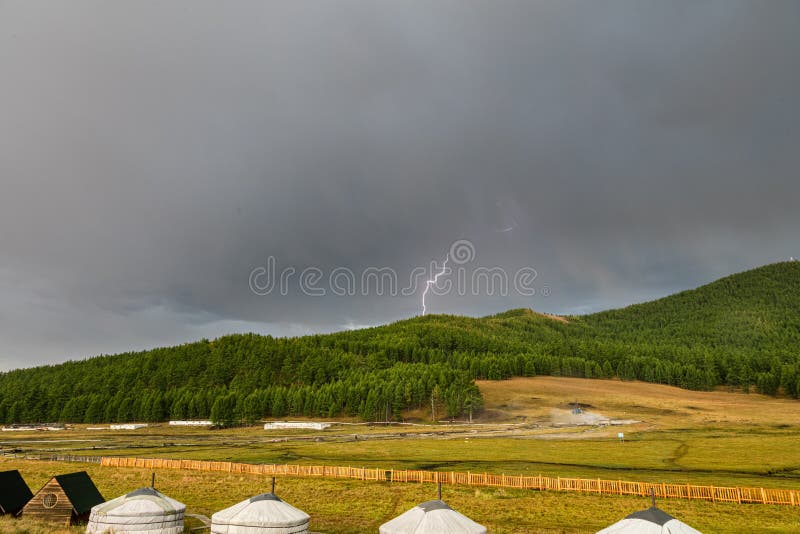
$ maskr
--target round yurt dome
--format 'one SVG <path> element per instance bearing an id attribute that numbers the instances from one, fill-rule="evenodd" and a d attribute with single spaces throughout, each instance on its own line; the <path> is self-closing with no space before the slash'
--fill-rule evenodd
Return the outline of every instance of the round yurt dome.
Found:
<path id="1" fill-rule="evenodd" d="M 86 533 L 90 534 L 113 533 L 170 534 L 181 534 L 184 529 L 184 523 L 185 505 L 164 495 L 152 487 L 141 488 L 107 502 L 92 507 Z"/>
<path id="2" fill-rule="evenodd" d="M 620 521 L 598 532 L 598 534 L 701 534 L 699 531 L 678 520 L 654 506 L 650 508 L 633 513 Z"/>
<path id="3" fill-rule="evenodd" d="M 486 534 L 486 528 L 449 507 L 446 503 L 440 500 L 435 500 L 422 503 L 379 527 L 379 534 Z"/>
<path id="4" fill-rule="evenodd" d="M 250 498 L 212 515 L 211 534 L 303 534 L 309 532 L 309 515 L 302 511 L 283 501 L 273 493 L 265 493 Z"/>

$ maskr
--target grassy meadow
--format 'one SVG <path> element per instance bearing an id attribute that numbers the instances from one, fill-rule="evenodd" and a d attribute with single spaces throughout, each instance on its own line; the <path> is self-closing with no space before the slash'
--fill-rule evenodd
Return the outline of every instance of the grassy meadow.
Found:
<path id="1" fill-rule="evenodd" d="M 593 533 L 633 511 L 648 506 L 647 498 L 604 496 L 499 489 L 456 487 L 444 487 L 444 499 L 456 509 L 485 525 L 494 533 Z M 283 477 L 278 480 L 276 491 L 284 500 L 310 513 L 312 531 L 334 534 L 376 532 L 379 525 L 421 502 L 435 498 L 435 486 L 426 484 L 406 484 Z M 732 533 L 795 533 L 800 520 L 800 507 L 725 504 L 694 501 L 672 500 L 659 503 L 663 509 L 705 532 Z M 187 504 L 189 512 L 207 515 L 269 488 L 269 480 L 263 477 L 174 470 L 157 470 L 156 486 L 159 490 Z M 19 469 L 35 491 L 52 475 L 59 472 L 86 469 L 107 499 L 149 483 L 151 470 L 106 468 L 93 464 L 75 464 L 3 459 L 0 463 L 2 469 Z M 0 532 L 61 533 L 84 532 L 80 527 L 62 528 L 21 520 L 0 519 Z"/>
<path id="2" fill-rule="evenodd" d="M 85 426 L 52 433 L 4 433 L 0 438 L 4 450 L 14 449 L 20 454 L 64 454 L 224 460 L 259 463 L 286 463 L 444 470 L 612 479 L 800 489 L 800 449 L 797 445 L 797 429 L 800 419 L 797 401 L 725 391 L 696 392 L 646 383 L 545 377 L 479 382 L 487 406 L 475 423 L 395 426 L 337 425 L 323 431 L 299 430 L 265 431 L 259 427 L 220 430 L 173 428 L 163 425 L 135 431 L 87 430 Z M 605 496 L 453 486 L 445 488 L 445 498 L 455 508 L 488 526 L 491 532 L 593 532 L 648 504 L 646 498 Z M 277 491 L 287 500 L 311 514 L 313 530 L 327 533 L 374 532 L 381 523 L 436 494 L 432 485 L 293 478 L 281 478 Z M 800 532 L 800 507 L 728 504 L 664 499 L 659 506 L 704 532 Z M 191 511 L 207 515 L 266 489 L 269 482 L 257 476 L 165 470 L 157 473 L 157 487 L 188 505 Z M 1 469 L 19 468 L 34 491 L 52 474 L 86 468 L 104 495 L 110 498 L 148 483 L 150 471 L 6 458 L 0 464 Z M 565 426 L 561 418 L 575 400 L 587 406 L 587 412 L 635 422 L 621 426 Z M 36 525 L 0 519 L 1 532 L 38 532 Z M 626 434 L 624 444 L 615 437 L 620 430 Z"/>

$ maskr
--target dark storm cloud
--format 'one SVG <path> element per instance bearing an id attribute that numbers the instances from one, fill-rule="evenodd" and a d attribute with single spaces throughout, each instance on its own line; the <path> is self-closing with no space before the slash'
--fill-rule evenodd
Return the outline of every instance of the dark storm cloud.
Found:
<path id="1" fill-rule="evenodd" d="M 476 264 L 514 269 L 530 264 L 538 270 L 537 286 L 551 289 L 550 297 L 431 297 L 431 310 L 481 315 L 520 305 L 563 314 L 620 305 L 682 289 L 737 270 L 800 255 L 794 233 L 800 220 L 797 210 L 800 72 L 798 68 L 800 8 L 796 2 L 718 2 L 237 2 L 222 4 L 207 2 L 0 2 L 0 185 L 0 366 L 5 368 L 247 330 L 289 335 L 380 322 L 418 314 L 419 298 L 253 295 L 247 276 L 272 254 L 280 266 L 335 268 L 393 267 L 403 283 L 413 268 L 441 258 L 455 239 L 469 239 L 476 245 Z"/>

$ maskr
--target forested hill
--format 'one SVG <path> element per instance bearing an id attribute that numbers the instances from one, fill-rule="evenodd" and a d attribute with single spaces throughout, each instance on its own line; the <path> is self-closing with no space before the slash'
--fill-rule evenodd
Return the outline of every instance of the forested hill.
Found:
<path id="1" fill-rule="evenodd" d="M 582 318 L 602 335 L 630 341 L 651 340 L 689 345 L 726 346 L 733 348 L 756 349 L 779 352 L 788 350 L 796 355 L 800 349 L 800 262 L 793 261 L 774 264 L 726 277 L 694 290 L 685 291 L 659 300 L 586 316 Z"/>
<path id="2" fill-rule="evenodd" d="M 798 397 L 800 364 L 800 261 L 770 265 L 727 277 L 710 284 L 655 301 L 585 316 L 554 318 L 522 309 L 483 318 L 438 315 L 419 317 L 369 329 L 287 339 L 249 334 L 226 336 L 215 340 L 0 373 L 0 422 L 45 421 L 90 422 L 212 417 L 221 422 L 301 415 L 320 417 L 352 416 L 367 420 L 398 419 L 408 410 L 424 408 L 430 417 L 461 417 L 480 408 L 481 397 L 474 384 L 476 378 L 498 379 L 539 374 L 643 380 L 702 390 L 722 385 Z"/>

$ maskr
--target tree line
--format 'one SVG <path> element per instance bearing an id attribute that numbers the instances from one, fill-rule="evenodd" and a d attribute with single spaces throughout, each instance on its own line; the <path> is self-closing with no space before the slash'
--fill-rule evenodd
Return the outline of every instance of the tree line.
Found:
<path id="1" fill-rule="evenodd" d="M 53 421 L 94 423 L 99 422 L 157 421 L 184 418 L 209 418 L 226 423 L 284 416 L 356 417 L 369 421 L 399 419 L 405 411 L 425 409 L 431 417 L 468 417 L 482 405 L 475 379 L 503 380 L 510 377 L 544 375 L 648 381 L 702 391 L 719 387 L 797 398 L 800 394 L 800 261 L 772 265 L 728 277 L 703 287 L 644 304 L 557 321 L 528 310 L 514 310 L 484 318 L 437 315 L 415 318 L 375 328 L 289 339 L 246 334 L 133 353 L 127 353 L 0 373 L 0 421 L 7 423 Z"/>

